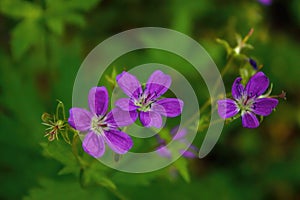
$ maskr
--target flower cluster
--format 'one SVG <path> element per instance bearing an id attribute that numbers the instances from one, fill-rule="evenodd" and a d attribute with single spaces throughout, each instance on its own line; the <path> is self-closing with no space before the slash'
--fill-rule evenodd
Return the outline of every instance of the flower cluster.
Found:
<path id="1" fill-rule="evenodd" d="M 89 91 L 88 102 L 90 111 L 82 108 L 71 108 L 68 123 L 75 129 L 86 134 L 83 141 L 83 150 L 95 158 L 101 157 L 105 151 L 105 142 L 116 154 L 123 154 L 129 151 L 133 145 L 132 139 L 125 133 L 119 130 L 119 127 L 128 126 L 135 122 L 139 116 L 142 125 L 146 127 L 156 127 L 158 128 L 162 126 L 162 119 L 161 115 L 168 117 L 175 117 L 181 114 L 183 107 L 183 101 L 176 98 L 160 98 L 168 89 L 171 84 L 171 77 L 158 70 L 157 69 L 150 77 L 146 84 L 144 90 L 136 77 L 127 72 L 124 72 L 117 76 L 117 82 L 119 86 L 129 98 L 122 98 L 116 101 L 116 107 L 107 113 L 109 101 L 108 93 L 105 87 L 94 87 Z"/>

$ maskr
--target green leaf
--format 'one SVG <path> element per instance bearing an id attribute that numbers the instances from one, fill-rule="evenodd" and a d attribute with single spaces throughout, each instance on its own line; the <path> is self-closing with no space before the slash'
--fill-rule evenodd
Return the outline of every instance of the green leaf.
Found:
<path id="1" fill-rule="evenodd" d="M 87 11 L 89 10 L 96 5 L 99 1 L 99 0 L 84 1 L 74 0 L 70 1 L 66 1 L 64 2 L 64 6 L 61 6 L 61 1 L 53 0 L 48 0 L 50 1 L 46 1 L 46 10 L 45 17 L 47 25 L 52 32 L 58 35 L 62 35 L 64 30 L 64 27 L 67 23 L 76 25 L 82 28 L 85 24 L 85 20 L 83 14 L 77 11 Z"/>
<path id="2" fill-rule="evenodd" d="M 13 29 L 12 34 L 12 38 L 11 45 L 13 57 L 18 60 L 19 59 L 33 46 L 42 41 L 43 37 L 43 32 L 41 28 L 35 20 L 27 19 L 21 22 Z"/>
<path id="3" fill-rule="evenodd" d="M 24 200 L 38 200 L 45 199 L 43 200 L 52 199 L 100 199 L 102 200 L 111 199 L 111 197 L 109 198 L 106 191 L 100 187 L 93 187 L 87 188 L 85 189 L 81 187 L 78 181 L 74 179 L 64 180 L 52 180 L 44 179 L 40 181 L 40 187 L 38 188 L 34 188 L 29 191 L 29 195 L 24 198 Z"/>
<path id="4" fill-rule="evenodd" d="M 64 28 L 64 24 L 62 20 L 62 19 L 57 18 L 53 17 L 48 17 L 50 18 L 46 18 L 46 23 L 50 30 L 54 33 L 60 36 L 63 34 Z"/>
<path id="5" fill-rule="evenodd" d="M 1 0 L 0 3 L 0 12 L 4 14 L 13 18 L 20 19 L 20 18 L 35 19 L 39 18 L 42 14 L 43 11 L 42 11 L 41 7 L 28 1 L 14 0 Z"/>
<path id="6" fill-rule="evenodd" d="M 59 175 L 72 173 L 73 174 L 78 175 L 80 170 L 80 166 L 77 160 L 74 155 L 73 155 L 71 146 L 63 142 L 55 141 L 54 142 L 46 143 L 42 143 L 41 145 L 43 148 L 43 153 L 44 155 L 52 158 L 58 161 L 62 164 L 64 165 L 63 169 L 59 171 Z"/>
<path id="7" fill-rule="evenodd" d="M 109 179 L 105 177 L 103 177 L 99 179 L 99 183 L 104 187 L 113 189 L 114 190 L 118 189 L 117 188 L 115 184 Z"/>
<path id="8" fill-rule="evenodd" d="M 84 18 L 83 15 L 75 13 L 71 13 L 67 15 L 64 18 L 65 22 L 68 23 L 76 25 L 80 27 L 84 27 L 84 26 L 86 23 Z"/>
<path id="9" fill-rule="evenodd" d="M 107 178 L 105 173 L 107 169 L 99 162 L 93 162 L 90 166 L 84 169 L 83 180 L 85 185 L 100 185 L 107 188 L 111 190 L 116 190 L 117 188 L 113 181 L 108 178 Z"/>
<path id="10" fill-rule="evenodd" d="M 166 174 L 165 171 L 159 170 L 161 171 L 150 172 L 152 173 L 134 174 L 130 174 L 130 179 L 128 179 L 128 174 L 123 172 L 115 172 L 111 178 L 113 181 L 119 185 L 136 186 L 150 186 L 152 181 L 155 179 L 163 173 L 164 175 Z"/>
<path id="11" fill-rule="evenodd" d="M 178 159 L 174 164 L 174 165 L 178 171 L 185 181 L 189 183 L 190 181 L 190 177 L 188 169 L 188 163 L 186 159 L 182 157 Z"/>
<path id="12" fill-rule="evenodd" d="M 91 0 L 87 1 L 77 0 L 71 0 L 73 1 L 68 1 L 65 6 L 70 8 L 76 10 L 88 11 L 97 5 L 100 1 L 101 0 Z"/>

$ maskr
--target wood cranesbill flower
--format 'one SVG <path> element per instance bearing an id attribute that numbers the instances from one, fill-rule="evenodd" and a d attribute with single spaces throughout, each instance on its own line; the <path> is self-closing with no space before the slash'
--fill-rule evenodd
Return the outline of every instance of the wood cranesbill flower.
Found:
<path id="1" fill-rule="evenodd" d="M 179 148 L 178 151 L 183 157 L 190 158 L 196 158 L 197 156 L 198 148 L 193 145 L 189 144 L 189 143 L 186 138 L 187 133 L 188 133 L 186 129 L 185 128 L 181 129 L 177 129 L 180 127 L 176 126 L 170 132 L 171 135 L 173 140 L 179 143 L 182 148 Z M 172 154 L 170 149 L 166 147 L 166 140 L 164 140 L 157 135 L 157 138 L 159 145 L 157 149 L 157 153 L 161 156 L 163 157 L 170 158 L 172 157 Z M 185 150 L 185 148 L 188 144 L 189 146 L 187 150 Z"/>
<path id="2" fill-rule="evenodd" d="M 175 98 L 166 98 L 158 99 L 167 91 L 171 84 L 171 77 L 165 74 L 159 70 L 157 70 L 150 76 L 145 86 L 144 91 L 139 81 L 138 81 L 136 77 L 125 71 L 120 74 L 116 77 L 118 85 L 129 98 L 124 98 L 118 99 L 115 103 L 115 105 L 125 111 L 139 112 L 139 117 L 141 122 L 143 126 L 148 127 L 153 127 L 160 128 L 162 125 L 162 119 L 161 115 L 168 117 L 175 117 L 181 114 L 183 107 L 183 101 L 179 99 Z"/>
<path id="3" fill-rule="evenodd" d="M 125 133 L 119 130 L 118 127 L 125 126 L 132 124 L 136 119 L 135 113 L 127 112 L 117 108 L 113 109 L 107 114 L 106 114 L 108 106 L 109 100 L 107 89 L 104 87 L 93 87 L 89 92 L 88 98 L 88 102 L 90 111 L 82 108 L 77 108 L 75 107 L 70 109 L 70 114 L 68 122 L 73 128 L 81 132 L 86 132 L 86 134 L 82 144 L 84 151 L 96 158 L 100 157 L 104 154 L 105 150 L 105 143 L 115 152 L 118 154 L 124 154 L 130 150 L 133 145 L 132 139 Z"/>
<path id="4" fill-rule="evenodd" d="M 274 98 L 264 96 L 263 94 L 267 89 L 269 85 L 269 80 L 263 72 L 258 72 L 250 78 L 248 82 L 245 87 L 241 84 L 242 78 L 239 77 L 235 79 L 232 88 L 232 94 L 233 100 L 228 98 L 223 100 L 218 100 L 218 112 L 221 118 L 225 119 L 233 117 L 241 112 L 242 121 L 242 125 L 247 128 L 255 128 L 259 126 L 259 121 L 255 115 L 264 116 L 269 116 L 278 103 L 278 100 Z"/>

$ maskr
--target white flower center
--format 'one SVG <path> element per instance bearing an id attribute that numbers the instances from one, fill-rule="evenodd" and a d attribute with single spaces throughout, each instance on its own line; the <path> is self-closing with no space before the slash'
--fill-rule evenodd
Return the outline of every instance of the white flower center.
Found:
<path id="1" fill-rule="evenodd" d="M 105 134 L 104 133 L 104 131 L 108 131 L 109 130 L 109 126 L 108 125 L 105 121 L 105 117 L 104 119 L 103 116 L 94 116 L 91 121 L 91 130 L 95 133 L 101 135 Z"/>
<path id="2" fill-rule="evenodd" d="M 139 94 L 139 99 L 134 101 L 134 105 L 138 106 L 139 107 L 138 110 L 141 111 L 146 112 L 150 110 L 151 110 L 152 103 L 156 101 L 155 100 L 151 100 L 153 96 L 156 96 L 154 95 L 156 94 L 152 95 L 141 94 L 140 96 Z"/>
<path id="3" fill-rule="evenodd" d="M 253 104 L 254 102 L 254 98 L 249 97 L 246 95 L 243 96 L 239 99 L 237 101 L 238 105 L 241 110 L 248 111 L 252 111 Z"/>

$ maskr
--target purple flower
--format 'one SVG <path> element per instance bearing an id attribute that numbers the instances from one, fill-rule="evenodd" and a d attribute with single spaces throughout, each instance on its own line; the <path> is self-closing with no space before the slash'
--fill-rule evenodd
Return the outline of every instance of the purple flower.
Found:
<path id="1" fill-rule="evenodd" d="M 131 111 L 137 113 L 139 110 L 139 117 L 142 124 L 146 127 L 155 127 L 160 128 L 162 125 L 162 119 L 161 115 L 168 117 L 175 117 L 181 114 L 183 107 L 183 101 L 179 99 L 175 98 L 169 98 L 157 99 L 167 91 L 171 84 L 171 77 L 158 70 L 153 72 L 147 82 L 144 91 L 141 85 L 137 78 L 129 73 L 125 72 L 125 71 L 118 75 L 116 79 L 119 86 L 123 91 L 129 98 L 122 98 L 116 101 L 115 105 L 125 111 Z"/>
<path id="2" fill-rule="evenodd" d="M 105 143 L 115 152 L 118 154 L 125 154 L 133 145 L 131 138 L 125 133 L 118 130 L 118 127 L 122 126 L 126 126 L 134 122 L 137 117 L 134 113 L 126 112 L 121 110 L 117 108 L 112 110 L 106 115 L 107 110 L 109 101 L 108 93 L 105 87 L 94 87 L 89 91 L 88 100 L 90 111 L 86 110 L 82 108 L 70 108 L 70 116 L 68 120 L 69 124 L 75 129 L 82 132 L 87 132 L 82 144 L 84 151 L 96 158 L 100 157 L 104 154 L 105 150 Z"/>
<path id="3" fill-rule="evenodd" d="M 198 148 L 193 145 L 192 144 L 191 146 L 186 139 L 187 131 L 185 128 L 178 130 L 179 127 L 177 126 L 170 131 L 173 139 L 174 140 L 181 143 L 183 146 L 184 147 L 181 149 L 179 149 L 179 153 L 185 157 L 188 158 L 196 158 L 197 156 Z M 157 149 L 157 152 L 160 156 L 169 158 L 173 157 L 172 156 L 171 150 L 166 147 L 166 141 L 162 139 L 157 135 L 157 138 L 160 145 Z M 190 145 L 189 148 L 187 150 L 183 149 L 188 145 Z"/>
<path id="4" fill-rule="evenodd" d="M 258 0 L 258 2 L 264 5 L 267 5 L 268 6 L 272 4 L 272 0 Z"/>
<path id="5" fill-rule="evenodd" d="M 225 119 L 230 118 L 236 115 L 241 111 L 242 121 L 243 126 L 247 128 L 255 128 L 259 126 L 259 122 L 256 115 L 265 116 L 269 116 L 278 103 L 278 100 L 273 98 L 268 97 L 264 97 L 262 94 L 265 92 L 269 85 L 269 80 L 263 72 L 259 72 L 252 76 L 245 87 L 241 83 L 242 78 L 238 77 L 234 82 L 232 88 L 232 96 L 234 100 L 228 98 L 224 100 L 218 100 L 218 112 L 221 118 Z"/>

